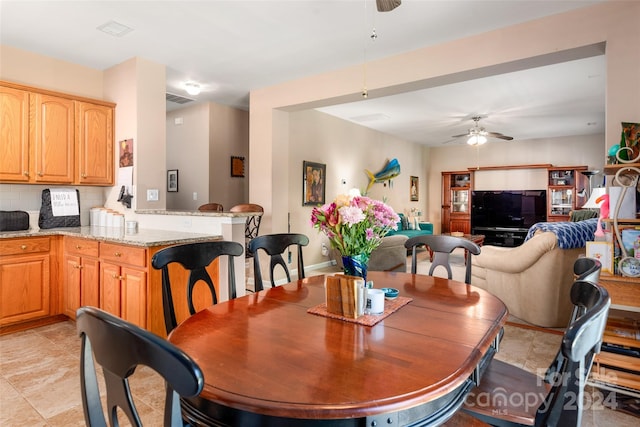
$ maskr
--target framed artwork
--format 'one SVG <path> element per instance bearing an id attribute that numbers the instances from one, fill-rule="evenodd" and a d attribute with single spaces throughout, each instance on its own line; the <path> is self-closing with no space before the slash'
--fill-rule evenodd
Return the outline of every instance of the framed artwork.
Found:
<path id="1" fill-rule="evenodd" d="M 586 242 L 586 257 L 594 258 L 599 260 L 602 265 L 602 271 L 607 272 L 613 274 L 613 243 L 609 242 L 603 242 L 600 241 L 596 242 Z"/>
<path id="2" fill-rule="evenodd" d="M 418 201 L 419 199 L 419 178 L 415 176 L 410 176 L 410 201 Z"/>
<path id="3" fill-rule="evenodd" d="M 128 140 L 123 140 L 119 142 L 119 168 L 134 166 L 133 159 L 133 139 L 126 139 Z"/>
<path id="4" fill-rule="evenodd" d="M 303 161 L 303 206 L 310 206 L 321 205 L 325 203 L 325 187 L 326 165 L 324 164 Z"/>
<path id="5" fill-rule="evenodd" d="M 231 177 L 244 177 L 244 165 L 245 157 L 231 156 Z"/>
<path id="6" fill-rule="evenodd" d="M 178 192 L 178 171 L 177 169 L 175 170 L 168 170 L 167 173 L 167 191 L 170 192 Z"/>

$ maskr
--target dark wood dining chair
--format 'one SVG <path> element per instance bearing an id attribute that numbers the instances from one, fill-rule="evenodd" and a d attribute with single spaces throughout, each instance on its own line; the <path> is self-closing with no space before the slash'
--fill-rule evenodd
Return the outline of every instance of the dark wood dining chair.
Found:
<path id="1" fill-rule="evenodd" d="M 102 369 L 106 391 L 106 400 L 109 425 L 119 426 L 118 409 L 127 417 L 131 425 L 142 426 L 140 417 L 133 400 L 128 379 L 139 365 L 148 366 L 164 378 L 166 390 L 164 417 L 164 426 L 184 426 L 180 409 L 180 397 L 193 397 L 199 395 L 204 385 L 203 373 L 197 364 L 189 356 L 169 342 L 151 333 L 95 307 L 85 306 L 77 310 L 76 324 L 81 340 L 81 358 L 80 371 L 82 400 L 86 426 L 107 426 L 102 405 L 96 370 L 96 362 Z"/>
<path id="2" fill-rule="evenodd" d="M 450 265 L 450 255 L 455 248 L 464 248 L 466 256 L 465 261 L 466 266 L 465 271 L 465 283 L 470 284 L 471 280 L 471 255 L 476 255 L 480 254 L 480 246 L 473 242 L 464 238 L 445 235 L 422 235 L 410 238 L 405 243 L 405 247 L 412 250 L 412 256 L 411 273 L 416 274 L 417 270 L 417 247 L 422 246 L 427 246 L 433 251 L 434 255 L 428 274 L 432 276 L 437 266 L 441 266 L 445 268 L 448 274 L 448 279 L 452 279 L 452 271 Z"/>
<path id="3" fill-rule="evenodd" d="M 262 216 L 264 210 L 262 206 L 255 204 L 246 203 L 248 204 L 240 204 L 233 206 L 229 212 L 238 213 L 256 212 L 261 214 L 254 215 L 247 217 L 245 225 L 245 257 L 249 258 L 253 256 L 253 254 L 249 249 L 248 243 L 258 235 Z"/>
<path id="4" fill-rule="evenodd" d="M 162 288 L 164 319 L 167 335 L 177 326 L 173 294 L 173 290 L 181 290 L 186 289 L 187 302 L 190 315 L 195 315 L 196 311 L 193 300 L 193 293 L 196 283 L 203 281 L 208 287 L 211 294 L 212 304 L 217 304 L 217 297 L 214 284 L 206 269 L 216 258 L 224 255 L 228 256 L 228 273 L 229 295 L 232 299 L 237 297 L 236 289 L 234 257 L 242 255 L 244 249 L 240 243 L 229 241 L 211 241 L 177 245 L 163 249 L 154 254 L 151 261 L 152 267 L 158 270 L 162 270 Z M 169 267 L 170 263 L 178 263 L 185 269 L 189 271 L 188 280 L 184 288 L 179 284 L 171 282 Z"/>
<path id="5" fill-rule="evenodd" d="M 579 280 L 571 286 L 571 299 L 573 304 L 583 308 L 578 316 L 565 331 L 558 354 L 546 372 L 544 379 L 523 369 L 498 360 L 492 360 L 482 377 L 479 385 L 470 392 L 463 407 L 464 411 L 492 425 L 501 426 L 550 426 L 577 427 L 581 425 L 584 388 L 588 378 L 594 357 L 600 350 L 610 304 L 610 298 L 606 289 L 592 282 Z"/>
<path id="6" fill-rule="evenodd" d="M 224 209 L 222 204 L 214 203 L 208 203 L 202 205 L 198 207 L 198 211 L 222 212 Z"/>
<path id="7" fill-rule="evenodd" d="M 308 245 L 309 241 L 308 237 L 304 234 L 290 233 L 283 233 L 281 234 L 272 234 L 259 236 L 253 239 L 249 243 L 249 249 L 254 253 L 254 271 L 255 291 L 259 291 L 263 289 L 263 284 L 258 251 L 260 249 L 264 250 L 269 256 L 270 262 L 269 268 L 271 285 L 272 287 L 276 286 L 274 278 L 274 271 L 277 265 L 281 266 L 286 274 L 287 282 L 291 281 L 290 273 L 286 263 L 281 255 L 292 245 L 297 246 L 297 271 L 298 279 L 305 279 L 302 247 Z"/>

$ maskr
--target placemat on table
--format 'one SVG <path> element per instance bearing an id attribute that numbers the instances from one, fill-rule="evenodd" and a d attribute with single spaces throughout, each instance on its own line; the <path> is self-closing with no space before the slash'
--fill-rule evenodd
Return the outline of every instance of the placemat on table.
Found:
<path id="1" fill-rule="evenodd" d="M 383 313 L 379 315 L 370 315 L 366 314 L 354 319 L 331 313 L 327 311 L 326 303 L 322 303 L 316 306 L 309 308 L 306 312 L 313 314 L 342 320 L 367 326 L 373 326 L 384 319 L 388 316 L 413 300 L 410 298 L 400 296 L 393 300 L 385 300 L 385 308 Z"/>

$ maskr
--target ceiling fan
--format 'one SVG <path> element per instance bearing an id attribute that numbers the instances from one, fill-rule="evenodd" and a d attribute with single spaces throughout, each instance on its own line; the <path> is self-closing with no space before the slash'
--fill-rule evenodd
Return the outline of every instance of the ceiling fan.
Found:
<path id="1" fill-rule="evenodd" d="M 487 132 L 484 128 L 479 126 L 479 121 L 483 118 L 480 116 L 471 117 L 475 123 L 473 128 L 469 129 L 468 133 L 457 135 L 451 136 L 454 138 L 464 137 L 468 137 L 467 143 L 470 145 L 481 145 L 487 142 L 487 137 L 499 138 L 500 139 L 509 140 L 507 141 L 513 140 L 513 137 L 504 135 L 504 134 L 497 132 Z"/>
<path id="2" fill-rule="evenodd" d="M 380 12 L 387 12 L 392 10 L 401 5 L 401 0 L 376 0 L 377 10 Z"/>

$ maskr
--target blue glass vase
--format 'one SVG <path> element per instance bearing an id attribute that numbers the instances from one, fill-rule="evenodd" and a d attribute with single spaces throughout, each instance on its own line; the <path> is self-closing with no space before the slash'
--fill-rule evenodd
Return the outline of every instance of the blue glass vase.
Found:
<path id="1" fill-rule="evenodd" d="M 368 265 L 370 254 L 357 254 L 359 255 L 342 256 L 343 268 L 344 273 L 347 275 L 362 277 L 366 283 L 367 277 L 367 273 Z"/>

